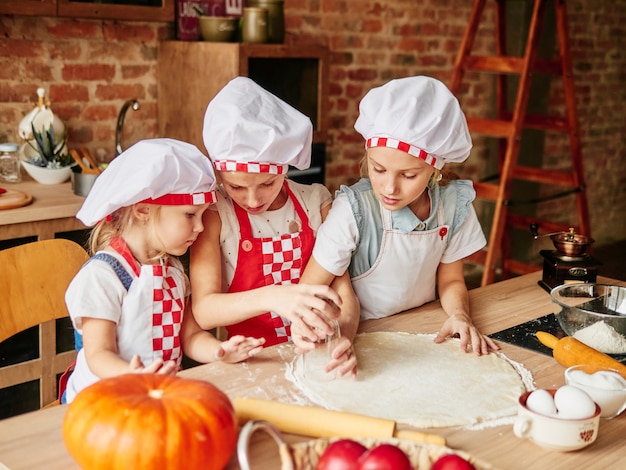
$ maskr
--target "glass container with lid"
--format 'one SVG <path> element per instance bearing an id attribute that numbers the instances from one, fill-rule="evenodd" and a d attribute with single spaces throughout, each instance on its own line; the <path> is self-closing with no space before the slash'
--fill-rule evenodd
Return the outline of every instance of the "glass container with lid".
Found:
<path id="1" fill-rule="evenodd" d="M 0 143 L 0 180 L 10 183 L 19 183 L 21 180 L 19 150 L 18 144 L 14 143 Z"/>

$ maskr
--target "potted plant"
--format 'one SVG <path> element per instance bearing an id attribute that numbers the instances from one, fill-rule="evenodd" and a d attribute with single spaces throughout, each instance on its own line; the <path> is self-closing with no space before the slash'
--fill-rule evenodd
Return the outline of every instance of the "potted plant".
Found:
<path id="1" fill-rule="evenodd" d="M 44 89 L 40 87 L 37 91 L 39 98 L 39 102 L 31 112 L 21 122 L 19 128 L 19 134 L 25 141 L 22 150 L 22 165 L 30 176 L 38 182 L 45 184 L 56 184 L 61 183 L 69 179 L 74 160 L 67 150 L 65 127 L 60 119 L 53 114 L 49 107 L 49 103 L 44 102 Z"/>

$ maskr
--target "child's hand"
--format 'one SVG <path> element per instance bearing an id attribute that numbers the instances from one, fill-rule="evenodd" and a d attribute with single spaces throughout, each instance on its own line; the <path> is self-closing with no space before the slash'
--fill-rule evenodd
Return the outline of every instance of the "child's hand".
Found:
<path id="1" fill-rule="evenodd" d="M 490 338 L 482 333 L 475 327 L 467 316 L 457 315 L 452 315 L 445 322 L 434 340 L 435 343 L 440 343 L 450 336 L 458 335 L 460 339 L 460 343 L 461 348 L 464 352 L 468 352 L 468 346 L 470 346 L 474 353 L 479 356 L 500 349 L 498 345 Z"/>
<path id="2" fill-rule="evenodd" d="M 236 335 L 221 343 L 218 348 L 216 355 L 217 359 L 224 362 L 233 363 L 239 362 L 255 355 L 261 351 L 265 342 L 265 338 L 259 338 L 247 337 L 240 335 Z"/>
<path id="3" fill-rule="evenodd" d="M 179 370 L 179 368 L 175 361 L 170 361 L 164 362 L 161 358 L 157 359 L 148 366 L 146 367 L 141 361 L 139 355 L 134 355 L 130 362 L 129 368 L 131 373 L 153 373 L 167 375 L 175 375 Z"/>
<path id="4" fill-rule="evenodd" d="M 337 340 L 336 345 L 331 354 L 331 359 L 324 369 L 327 373 L 336 370 L 338 376 L 341 377 L 345 376 L 356 377 L 357 371 L 357 361 L 356 354 L 354 354 L 352 343 L 347 337 L 342 337 Z"/>
<path id="5" fill-rule="evenodd" d="M 328 335 L 333 333 L 334 329 L 331 320 L 337 319 L 341 313 L 340 306 L 343 299 L 330 287 L 323 285 L 296 284 L 292 285 L 281 285 L 277 293 L 275 305 L 271 310 L 291 321 L 292 338 L 302 343 L 309 341 L 315 342 L 324 338 Z M 295 338 L 294 330 L 299 337 Z"/>

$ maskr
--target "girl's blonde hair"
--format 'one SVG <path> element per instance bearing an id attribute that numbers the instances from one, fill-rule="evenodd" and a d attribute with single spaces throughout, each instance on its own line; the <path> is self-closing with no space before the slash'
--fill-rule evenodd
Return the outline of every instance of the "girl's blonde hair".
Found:
<path id="1" fill-rule="evenodd" d="M 99 251 L 104 249 L 110 245 L 115 236 L 120 236 L 123 238 L 125 232 L 135 224 L 141 223 L 135 215 L 134 210 L 134 205 L 119 208 L 108 217 L 98 222 L 91 231 L 88 242 L 88 250 L 92 255 Z M 161 205 L 154 205 L 154 210 L 150 212 L 154 215 L 148 221 L 154 233 L 156 239 L 161 240 L 156 231 L 156 222 L 159 218 L 161 213 Z M 152 260 L 156 260 L 168 257 L 166 252 L 162 250 Z"/>
<path id="2" fill-rule="evenodd" d="M 459 179 L 458 175 L 452 172 L 444 170 L 435 169 L 433 174 L 432 174 L 429 182 L 429 186 L 432 187 L 437 184 L 440 186 L 445 186 L 451 182 L 451 181 Z M 359 163 L 361 177 L 367 178 L 369 177 L 367 161 L 367 153 L 366 152 Z"/>

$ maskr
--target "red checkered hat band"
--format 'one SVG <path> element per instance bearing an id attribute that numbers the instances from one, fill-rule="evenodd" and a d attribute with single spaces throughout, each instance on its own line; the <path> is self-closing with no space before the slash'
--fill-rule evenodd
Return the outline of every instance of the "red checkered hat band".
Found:
<path id="1" fill-rule="evenodd" d="M 416 147 L 408 143 L 399 140 L 386 137 L 373 137 L 366 140 L 366 148 L 379 147 L 387 147 L 397 149 L 423 160 L 428 164 L 434 167 L 437 167 L 437 159 L 423 150 Z"/>
<path id="2" fill-rule="evenodd" d="M 204 192 L 189 194 L 168 194 L 155 199 L 149 198 L 140 202 L 144 203 L 163 205 L 198 205 L 215 203 L 217 200 L 217 195 L 215 191 L 208 192 Z"/>
<path id="3" fill-rule="evenodd" d="M 231 171 L 253 173 L 267 173 L 280 175 L 282 174 L 286 174 L 288 169 L 288 165 L 265 162 L 244 162 L 232 160 L 216 160 L 214 162 L 216 170 L 221 171 Z"/>

